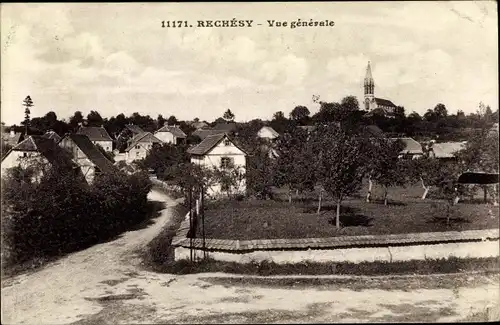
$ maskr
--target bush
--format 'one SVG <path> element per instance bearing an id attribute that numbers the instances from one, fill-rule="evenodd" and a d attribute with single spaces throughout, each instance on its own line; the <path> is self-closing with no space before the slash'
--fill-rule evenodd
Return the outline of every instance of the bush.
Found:
<path id="1" fill-rule="evenodd" d="M 97 175 L 92 186 L 70 175 L 58 173 L 51 170 L 41 178 L 40 182 L 32 182 L 29 178 L 21 177 L 22 173 L 18 170 L 11 170 L 3 181 L 4 192 L 2 206 L 3 213 L 2 232 L 3 241 L 2 250 L 4 262 L 8 267 L 31 259 L 55 256 L 87 247 L 100 241 L 110 239 L 131 226 L 140 222 L 149 214 L 147 196 L 152 186 L 148 176 L 141 173 L 128 176 L 122 173 L 114 175 Z"/>

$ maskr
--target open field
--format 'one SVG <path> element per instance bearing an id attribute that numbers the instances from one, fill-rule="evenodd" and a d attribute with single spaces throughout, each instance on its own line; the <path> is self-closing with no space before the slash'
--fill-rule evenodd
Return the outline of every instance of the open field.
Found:
<path id="1" fill-rule="evenodd" d="M 359 196 L 344 201 L 341 208 L 341 229 L 337 230 L 335 226 L 335 204 L 327 197 L 324 201 L 320 214 L 316 213 L 317 199 L 313 194 L 294 197 L 291 204 L 286 200 L 286 191 L 278 191 L 275 200 L 248 200 L 240 201 L 228 200 L 207 204 L 205 215 L 205 232 L 207 238 L 248 240 L 255 239 L 296 238 L 306 238 L 359 235 L 394 234 L 403 233 L 455 231 L 499 228 L 499 208 L 494 206 L 477 202 L 462 202 L 451 208 L 450 224 L 446 225 L 446 207 L 443 201 L 431 198 L 421 201 L 422 188 L 417 186 L 391 189 L 389 205 L 385 206 L 376 199 L 381 197 L 380 188 L 375 188 L 373 192 L 374 201 L 370 203 L 364 201 L 365 190 L 360 191 Z M 201 223 L 199 223 L 197 237 L 201 236 Z"/>

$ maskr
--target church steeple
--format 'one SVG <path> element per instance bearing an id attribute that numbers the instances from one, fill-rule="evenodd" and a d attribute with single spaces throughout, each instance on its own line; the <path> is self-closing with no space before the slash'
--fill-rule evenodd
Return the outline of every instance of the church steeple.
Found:
<path id="1" fill-rule="evenodd" d="M 374 91 L 375 85 L 371 70 L 370 61 L 368 61 L 365 78 L 364 81 L 364 96 L 365 110 L 369 111 L 370 110 L 376 106 L 374 94 Z"/>
<path id="2" fill-rule="evenodd" d="M 364 92 L 365 96 L 368 95 L 374 95 L 374 89 L 375 85 L 371 70 L 370 61 L 368 61 L 367 70 L 366 68 L 366 73 L 364 81 Z"/>

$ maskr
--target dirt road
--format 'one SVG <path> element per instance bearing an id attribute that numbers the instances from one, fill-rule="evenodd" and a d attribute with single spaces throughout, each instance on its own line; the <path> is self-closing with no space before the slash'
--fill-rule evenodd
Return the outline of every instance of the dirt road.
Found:
<path id="1" fill-rule="evenodd" d="M 362 278 L 343 278 L 343 285 L 335 284 L 335 277 L 325 277 L 332 279 L 332 283 L 315 284 L 273 285 L 258 277 L 250 282 L 240 282 L 241 278 L 224 274 L 201 274 L 180 276 L 142 271 L 137 252 L 156 236 L 170 220 L 172 211 L 167 207 L 149 228 L 128 232 L 118 239 L 69 255 L 33 274 L 18 276 L 2 288 L 2 324 L 65 324 L 128 323 L 236 323 L 310 322 L 451 321 L 459 321 L 474 313 L 483 312 L 490 306 L 499 305 L 499 276 L 471 275 L 461 277 L 460 288 L 441 285 L 449 276 L 441 278 L 434 276 L 411 278 L 412 283 L 418 281 L 420 289 L 410 289 L 404 285 L 410 278 L 391 279 L 379 278 L 376 285 Z M 165 202 L 171 207 L 176 203 L 159 192 L 151 191 L 150 199 Z M 371 283 L 365 287 L 353 283 Z"/>

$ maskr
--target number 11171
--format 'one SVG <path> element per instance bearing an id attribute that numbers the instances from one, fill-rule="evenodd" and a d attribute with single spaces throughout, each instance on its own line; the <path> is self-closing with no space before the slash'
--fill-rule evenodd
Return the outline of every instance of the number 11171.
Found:
<path id="1" fill-rule="evenodd" d="M 184 20 L 180 20 L 178 21 L 162 21 L 161 24 L 162 24 L 162 28 L 176 28 L 185 27 L 189 27 L 188 22 L 189 21 Z"/>

